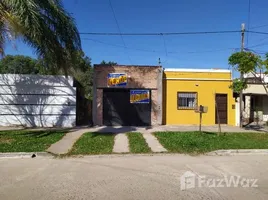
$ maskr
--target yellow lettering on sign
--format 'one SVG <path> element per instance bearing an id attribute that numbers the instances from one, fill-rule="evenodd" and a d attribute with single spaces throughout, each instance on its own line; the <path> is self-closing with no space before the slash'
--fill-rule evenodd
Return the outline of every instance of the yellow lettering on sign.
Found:
<path id="1" fill-rule="evenodd" d="M 115 77 L 108 78 L 108 84 L 109 86 L 116 85 L 123 83 L 126 83 L 127 81 L 127 79 L 126 75 L 121 75 L 123 76 Z"/>
<path id="2" fill-rule="evenodd" d="M 113 85 L 112 78 L 109 78 L 108 81 L 108 85 L 111 86 Z"/>
<path id="3" fill-rule="evenodd" d="M 141 94 L 132 94 L 130 97 L 131 104 L 132 103 L 142 101 L 148 99 L 149 99 L 149 94 L 148 93 L 145 93 Z"/>

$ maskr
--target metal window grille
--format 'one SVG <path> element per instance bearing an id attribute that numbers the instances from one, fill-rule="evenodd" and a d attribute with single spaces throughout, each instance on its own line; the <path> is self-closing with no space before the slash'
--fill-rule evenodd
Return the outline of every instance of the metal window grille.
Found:
<path id="1" fill-rule="evenodd" d="M 191 92 L 193 93 L 188 92 L 190 93 L 182 92 L 178 92 L 178 97 L 177 95 L 178 102 L 178 106 L 177 104 L 178 109 L 195 109 L 197 105 L 197 93 L 195 93 Z"/>

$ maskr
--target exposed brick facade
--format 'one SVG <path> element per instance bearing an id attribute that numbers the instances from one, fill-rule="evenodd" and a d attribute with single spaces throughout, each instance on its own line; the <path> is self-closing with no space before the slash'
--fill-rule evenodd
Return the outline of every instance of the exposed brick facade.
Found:
<path id="1" fill-rule="evenodd" d="M 151 125 L 155 125 L 160 123 L 159 116 L 161 116 L 161 108 L 162 102 L 159 102 L 159 98 L 158 94 L 162 96 L 162 91 L 158 92 L 159 86 L 162 82 L 162 68 L 158 66 L 128 66 L 118 65 L 114 66 L 104 65 L 94 65 L 94 86 L 96 94 L 93 101 L 97 101 L 93 105 L 95 105 L 96 109 L 94 114 L 96 115 L 94 124 L 98 125 L 102 125 L 103 113 L 102 100 L 103 102 L 103 88 L 107 88 L 107 77 L 109 73 L 127 73 L 127 86 L 123 88 L 151 89 L 151 106 L 152 104 L 151 113 Z M 93 110 L 94 113 L 94 107 Z"/>

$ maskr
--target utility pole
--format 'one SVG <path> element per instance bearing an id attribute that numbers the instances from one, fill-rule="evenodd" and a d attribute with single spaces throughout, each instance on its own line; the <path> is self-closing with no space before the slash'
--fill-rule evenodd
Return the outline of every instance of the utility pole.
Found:
<path id="1" fill-rule="evenodd" d="M 239 124 L 242 129 L 243 123 L 242 124 L 243 117 L 243 104 L 242 106 L 243 98 L 243 89 L 241 89 L 240 92 L 239 100 L 240 106 L 240 122 Z M 243 22 L 241 25 L 241 52 L 245 51 L 244 50 L 244 43 L 245 29 L 245 25 Z M 240 81 L 242 82 L 244 78 L 244 75 L 241 71 L 240 76 Z"/>

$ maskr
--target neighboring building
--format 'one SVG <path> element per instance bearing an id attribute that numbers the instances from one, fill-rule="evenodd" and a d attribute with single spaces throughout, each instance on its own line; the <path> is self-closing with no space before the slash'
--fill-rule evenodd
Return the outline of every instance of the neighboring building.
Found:
<path id="1" fill-rule="evenodd" d="M 246 124 L 253 122 L 267 122 L 268 120 L 268 76 L 263 74 L 257 74 L 253 75 L 252 73 L 248 74 L 247 74 L 243 77 L 246 79 L 248 88 L 243 91 L 243 97 L 244 95 L 243 102 L 244 106 L 243 119 L 243 123 Z"/>
<path id="2" fill-rule="evenodd" d="M 66 78 L 62 76 L 27 75 L 9 74 L 0 74 L 0 126 L 13 126 L 36 127 L 71 127 L 76 125 L 76 88 L 74 87 L 73 78 L 70 77 Z"/>
<path id="3" fill-rule="evenodd" d="M 204 113 L 202 117 L 202 124 L 207 125 L 213 125 L 217 124 L 219 119 L 221 124 L 236 125 L 236 103 L 233 96 L 233 92 L 229 87 L 232 82 L 232 75 L 230 70 L 210 69 L 179 69 L 165 69 L 163 77 L 163 124 L 176 125 L 180 125 L 199 124 L 199 114 L 195 112 L 196 108 L 201 105 L 207 107 L 207 113 Z"/>
<path id="4" fill-rule="evenodd" d="M 94 65 L 93 111 L 93 125 L 105 125 L 110 126 L 114 125 L 135 126 L 147 126 L 161 124 L 162 122 L 162 68 L 159 66 L 137 66 L 115 65 L 114 66 L 108 65 Z"/>

